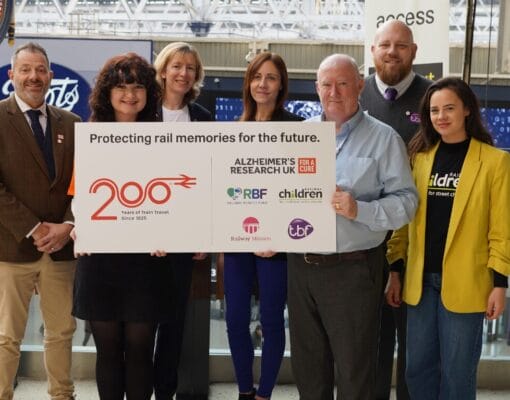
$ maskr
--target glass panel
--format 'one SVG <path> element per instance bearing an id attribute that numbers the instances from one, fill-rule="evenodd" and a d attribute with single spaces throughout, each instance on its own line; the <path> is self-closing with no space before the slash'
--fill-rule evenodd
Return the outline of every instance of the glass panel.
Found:
<path id="1" fill-rule="evenodd" d="M 499 108 L 488 107 L 486 108 L 481 108 L 481 113 L 486 123 L 487 127 L 492 135 L 496 146 L 505 149 L 510 149 L 510 108 L 499 107 Z"/>
<path id="2" fill-rule="evenodd" d="M 484 321 L 482 358 L 503 357 L 510 357 L 510 305 L 510 289 L 507 293 L 507 307 L 503 315 L 496 321 Z M 212 352 L 229 352 L 229 346 L 226 332 L 225 313 L 225 303 L 222 293 L 222 285 L 217 282 L 218 277 L 215 263 L 213 263 L 210 307 L 211 317 L 210 348 Z M 32 299 L 29 310 L 29 318 L 22 345 L 43 345 L 43 329 L 42 320 L 39 308 L 39 296 L 35 295 Z M 94 346 L 93 338 L 85 321 L 77 320 L 77 328 L 73 340 L 73 346 Z M 252 303 L 252 320 L 250 328 L 255 346 L 257 349 L 263 340 L 263 334 L 261 335 L 257 332 L 257 327 L 260 323 L 260 318 L 257 299 L 253 298 Z M 285 310 L 286 351 L 290 351 L 287 308 Z M 75 352 L 81 350 L 75 348 Z"/>

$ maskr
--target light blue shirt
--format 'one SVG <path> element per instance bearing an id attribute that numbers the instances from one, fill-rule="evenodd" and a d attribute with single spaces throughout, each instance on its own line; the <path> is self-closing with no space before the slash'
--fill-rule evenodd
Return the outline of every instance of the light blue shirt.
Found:
<path id="1" fill-rule="evenodd" d="M 418 203 L 418 194 L 412 177 L 405 145 L 401 138 L 393 128 L 366 114 L 359 108 L 355 115 L 343 124 L 339 133 L 337 132 L 336 183 L 342 190 L 350 192 L 357 201 L 358 214 L 354 221 L 341 216 L 336 215 L 337 252 L 341 253 L 373 248 L 381 244 L 389 230 L 395 230 L 408 223 L 414 216 Z M 307 122 L 320 121 L 325 117 L 320 115 L 307 120 Z"/>

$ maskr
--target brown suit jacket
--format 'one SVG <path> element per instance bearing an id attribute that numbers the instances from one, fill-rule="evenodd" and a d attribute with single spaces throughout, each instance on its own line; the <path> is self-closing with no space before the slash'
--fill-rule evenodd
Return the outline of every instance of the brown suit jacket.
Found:
<path id="1" fill-rule="evenodd" d="M 18 106 L 13 94 L 7 99 L 0 101 L 0 261 L 9 262 L 28 262 L 38 260 L 42 255 L 35 247 L 31 238 L 27 240 L 26 236 L 38 222 L 46 221 L 56 223 L 74 220 L 70 208 L 71 199 L 67 192 L 73 169 L 74 149 L 74 123 L 81 120 L 77 115 L 48 105 L 48 114 L 51 127 L 56 176 L 54 182 L 50 180 L 45 162 L 28 122 Z M 55 261 L 73 259 L 72 244 L 70 241 L 63 249 L 50 255 Z"/>

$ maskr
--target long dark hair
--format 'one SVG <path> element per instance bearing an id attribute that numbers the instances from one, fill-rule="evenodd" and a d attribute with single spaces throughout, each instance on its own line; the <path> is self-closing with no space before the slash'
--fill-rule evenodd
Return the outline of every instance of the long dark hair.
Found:
<path id="1" fill-rule="evenodd" d="M 154 68 L 142 57 L 132 52 L 110 58 L 100 71 L 96 79 L 96 83 L 89 97 L 89 104 L 91 111 L 90 121 L 105 122 L 111 122 L 115 121 L 115 115 L 110 98 L 111 90 L 118 85 L 136 83 L 143 85 L 146 89 L 147 95 L 147 101 L 145 107 L 137 116 L 137 121 L 153 121 L 157 120 L 158 105 L 161 97 L 161 89 L 156 80 L 156 73 Z"/>
<path id="2" fill-rule="evenodd" d="M 430 114 L 430 100 L 433 93 L 443 89 L 448 89 L 454 92 L 462 102 L 465 108 L 469 109 L 469 114 L 465 118 L 465 125 L 467 136 L 475 138 L 482 142 L 493 145 L 493 140 L 490 134 L 484 125 L 482 121 L 478 99 L 467 83 L 458 78 L 449 77 L 433 82 L 426 92 L 421 102 L 420 111 L 421 122 L 419 130 L 411 140 L 409 144 L 409 155 L 412 162 L 417 153 L 428 151 L 440 140 L 440 136 L 434 128 L 431 121 Z"/>
<path id="3" fill-rule="evenodd" d="M 251 121 L 255 119 L 257 109 L 257 105 L 250 92 L 250 85 L 255 75 L 265 61 L 270 61 L 274 64 L 280 75 L 281 88 L 278 94 L 273 114 L 283 111 L 284 107 L 284 101 L 286 100 L 288 93 L 288 75 L 286 65 L 282 58 L 278 54 L 270 52 L 262 52 L 257 55 L 250 63 L 245 73 L 243 85 L 243 112 L 240 118 L 240 121 Z"/>

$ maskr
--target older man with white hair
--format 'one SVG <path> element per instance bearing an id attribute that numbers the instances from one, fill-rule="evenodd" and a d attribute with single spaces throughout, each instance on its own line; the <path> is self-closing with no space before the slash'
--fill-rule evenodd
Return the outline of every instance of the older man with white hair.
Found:
<path id="1" fill-rule="evenodd" d="M 336 253 L 330 254 L 289 254 L 288 297 L 293 372 L 301 400 L 332 400 L 335 385 L 334 368 L 336 363 L 338 398 L 356 400 L 373 399 L 374 392 L 378 329 L 384 254 L 382 244 L 388 231 L 401 227 L 411 221 L 417 206 L 417 193 L 413 181 L 403 141 L 394 129 L 364 113 L 357 102 L 364 84 L 354 59 L 344 54 L 334 54 L 323 60 L 318 69 L 316 87 L 323 109 L 323 114 L 309 121 L 334 121 L 336 128 L 336 191 L 331 202 L 336 215 L 337 235 Z"/>

